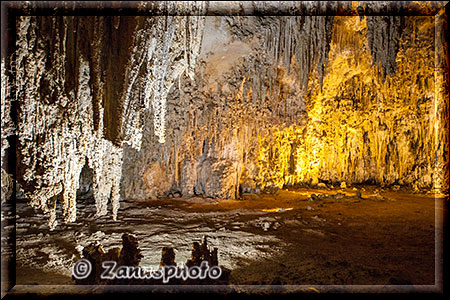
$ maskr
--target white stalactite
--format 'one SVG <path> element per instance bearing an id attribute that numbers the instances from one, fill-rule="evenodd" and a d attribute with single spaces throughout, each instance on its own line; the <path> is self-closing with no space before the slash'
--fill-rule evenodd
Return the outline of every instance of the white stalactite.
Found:
<path id="1" fill-rule="evenodd" d="M 58 18 L 38 19 L 41 17 L 20 17 L 18 21 L 16 49 L 16 82 L 20 111 L 18 123 L 19 146 L 23 168 L 23 181 L 32 186 L 25 193 L 31 206 L 48 214 L 49 228 L 54 229 L 57 224 L 56 213 L 60 202 L 65 222 L 74 222 L 76 218 L 76 197 L 81 171 L 86 162 L 93 171 L 93 191 L 98 217 L 107 214 L 108 201 L 111 201 L 112 215 L 116 219 L 119 206 L 123 148 L 104 137 L 104 103 L 97 108 L 97 117 L 94 116 L 92 82 L 91 78 L 93 65 L 81 54 L 76 58 L 79 62 L 69 62 L 68 55 L 74 49 L 68 49 L 70 20 L 63 16 L 64 31 L 55 30 L 50 42 L 38 34 L 43 21 L 48 26 L 57 26 Z M 143 116 L 151 111 L 154 116 L 154 132 L 160 143 L 165 143 L 166 113 L 166 98 L 174 82 L 186 71 L 192 78 L 196 59 L 199 51 L 204 17 L 162 16 L 146 19 L 137 26 L 128 66 L 125 72 L 124 92 L 120 102 L 124 110 L 121 120 L 122 141 L 139 150 L 142 138 Z M 77 66 L 77 80 L 67 78 L 67 67 L 68 63 Z M 75 88 L 65 92 L 66 80 L 75 80 Z M 50 54 L 46 46 L 48 42 L 57 44 Z M 204 4 L 187 4 L 193 9 L 203 8 Z M 43 90 L 43 81 L 48 82 L 48 91 Z M 99 94 L 103 91 L 103 82 L 99 82 Z M 195 28 L 186 30 L 192 22 L 196 24 Z M 2 92 L 2 117 L 5 112 Z M 2 64 L 2 90 L 4 73 Z M 2 146 L 2 157 L 6 148 Z M 189 60 L 177 59 L 181 56 Z M 98 127 L 94 128 L 95 120 Z"/>

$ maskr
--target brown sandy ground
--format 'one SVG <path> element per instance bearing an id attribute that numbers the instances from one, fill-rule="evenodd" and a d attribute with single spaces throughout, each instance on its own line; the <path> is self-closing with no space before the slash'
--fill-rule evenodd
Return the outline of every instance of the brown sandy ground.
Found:
<path id="1" fill-rule="evenodd" d="M 223 200 L 204 198 L 185 198 L 163 199 L 135 202 L 131 201 L 121 207 L 119 222 L 110 222 L 100 218 L 92 221 L 88 227 L 82 223 L 93 218 L 88 205 L 80 207 L 80 223 L 63 225 L 60 233 L 46 233 L 44 227 L 35 228 L 22 224 L 17 234 L 17 246 L 32 249 L 42 240 L 47 239 L 49 244 L 58 242 L 52 235 L 60 235 L 59 242 L 70 231 L 76 236 L 85 231 L 87 239 L 100 230 L 105 233 L 99 240 L 116 231 L 133 233 L 133 227 L 140 241 L 140 247 L 146 249 L 145 240 L 162 235 L 150 232 L 144 236 L 136 228 L 146 226 L 162 228 L 179 223 L 169 234 L 163 230 L 166 239 L 180 238 L 179 242 L 189 248 L 193 237 L 208 234 L 213 237 L 212 246 L 219 232 L 237 244 L 216 243 L 224 258 L 219 258 L 219 264 L 226 263 L 232 264 L 231 285 L 381 285 L 433 285 L 438 278 L 442 260 L 436 261 L 435 253 L 441 254 L 442 220 L 449 196 L 415 193 L 405 190 L 392 191 L 370 186 L 360 186 L 356 188 L 338 189 L 297 189 L 281 190 L 274 194 L 246 194 L 239 200 Z M 51 269 L 41 270 L 27 264 L 27 260 L 18 255 L 17 274 L 17 285 L 52 285 L 73 283 L 69 277 L 58 274 Z M 158 208 L 157 212 L 139 216 L 133 221 L 133 212 L 145 208 Z M 21 217 L 17 222 L 27 224 L 26 217 L 30 212 L 25 205 L 17 209 Z M 153 250 L 158 248 L 148 248 L 148 253 L 157 252 L 154 257 L 160 257 L 160 252 Z M 66 240 L 68 250 L 77 245 Z M 38 255 L 27 259 L 34 260 L 44 253 L 34 252 Z M 242 247 L 242 254 L 239 249 L 240 243 L 251 247 Z M 172 212 L 179 212 L 171 219 Z M 29 240 L 35 237 L 36 244 Z M 181 235 L 187 235 L 183 241 Z M 196 235 L 187 234 L 195 231 Z"/>

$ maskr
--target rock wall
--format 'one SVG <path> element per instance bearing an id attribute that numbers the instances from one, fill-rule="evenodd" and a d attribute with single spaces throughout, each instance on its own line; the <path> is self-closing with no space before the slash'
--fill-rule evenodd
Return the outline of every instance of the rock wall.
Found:
<path id="1" fill-rule="evenodd" d="M 7 150 L 10 146 L 8 139 L 8 137 L 14 135 L 14 124 L 12 120 L 10 115 L 11 109 L 10 85 L 8 82 L 7 70 L 6 65 L 6 58 L 2 56 L 1 65 L 1 133 L 2 131 L 1 138 L 1 201 L 2 203 L 11 197 L 12 192 L 13 188 L 12 176 L 6 171 L 8 168 Z"/>

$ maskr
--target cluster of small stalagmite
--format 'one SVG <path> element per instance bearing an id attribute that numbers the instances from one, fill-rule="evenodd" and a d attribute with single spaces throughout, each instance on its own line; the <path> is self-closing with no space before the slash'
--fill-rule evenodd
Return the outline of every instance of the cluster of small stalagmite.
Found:
<path id="1" fill-rule="evenodd" d="M 8 145 L 6 137 L 14 132 L 12 122 L 6 117 L 12 99 L 18 102 L 17 121 L 17 177 L 32 205 L 49 213 L 51 228 L 56 225 L 55 207 L 61 202 L 66 222 L 76 220 L 76 195 L 83 167 L 88 166 L 92 171 L 92 186 L 98 215 L 107 214 L 107 201 L 112 203 L 113 217 L 117 214 L 120 197 L 144 199 L 172 195 L 238 198 L 240 193 L 298 184 L 339 183 L 366 183 L 407 185 L 416 189 L 446 190 L 445 170 L 448 166 L 448 74 L 447 45 L 444 39 L 445 15 L 430 13 L 438 5 L 364 2 L 360 4 L 331 2 L 327 4 L 311 2 L 280 3 L 246 2 L 228 12 L 233 16 L 200 16 L 215 10 L 204 3 L 139 3 L 140 11 L 159 6 L 166 10 L 183 9 L 185 16 L 124 17 L 22 16 L 17 19 L 14 55 L 10 59 L 15 77 L 4 82 L 5 65 L 2 59 L 2 174 L 4 153 Z M 287 16 L 243 16 L 235 14 L 249 13 L 262 14 L 278 6 L 285 12 L 295 12 Z M 382 16 L 388 9 L 415 12 L 426 11 L 427 16 Z"/>
<path id="2" fill-rule="evenodd" d="M 83 259 L 87 260 L 91 265 L 92 270 L 88 276 L 84 278 L 73 277 L 75 284 L 82 285 L 158 285 L 166 284 L 175 285 L 212 285 L 229 284 L 230 278 L 230 270 L 220 266 L 220 272 L 215 278 L 201 277 L 197 276 L 187 277 L 194 272 L 189 273 L 189 268 L 198 268 L 206 266 L 219 270 L 218 250 L 215 246 L 212 250 L 208 245 L 206 235 L 203 239 L 203 243 L 193 242 L 192 247 L 191 258 L 177 266 L 175 259 L 175 250 L 171 247 L 163 247 L 161 257 L 160 268 L 156 270 L 139 266 L 143 256 L 137 239 L 132 235 L 126 233 L 122 235 L 122 248 L 115 247 L 110 249 L 106 252 L 98 241 L 90 244 L 82 250 Z M 172 269 L 171 275 L 169 276 L 168 268 Z M 163 279 L 162 272 L 166 272 Z M 183 278 L 181 274 L 185 274 Z"/>

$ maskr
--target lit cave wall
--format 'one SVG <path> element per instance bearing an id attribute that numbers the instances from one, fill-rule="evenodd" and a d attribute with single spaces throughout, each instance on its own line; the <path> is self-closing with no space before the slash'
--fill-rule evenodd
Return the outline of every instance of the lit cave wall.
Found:
<path id="1" fill-rule="evenodd" d="M 268 16 L 274 9 L 269 3 L 249 2 L 240 6 L 240 10 L 223 8 L 228 16 L 217 16 L 214 8 L 203 2 L 137 3 L 137 12 L 162 11 L 178 11 L 180 15 L 136 16 L 20 16 L 15 21 L 15 43 L 2 58 L 2 200 L 12 193 L 12 167 L 6 161 L 7 152 L 16 151 L 15 180 L 32 206 L 48 213 L 50 228 L 56 227 L 55 206 L 61 203 L 66 222 L 75 221 L 77 194 L 81 182 L 90 181 L 98 215 L 105 215 L 110 200 L 114 219 L 122 198 L 133 199 L 201 195 L 205 197 L 238 198 L 243 193 L 268 191 L 294 185 L 316 185 L 322 182 L 335 185 L 366 183 L 381 185 L 404 185 L 416 190 L 445 191 L 448 187 L 448 62 L 444 12 L 439 3 L 424 5 L 415 3 L 389 4 L 367 2 L 291 3 L 285 8 L 291 16 Z M 7 148 L 10 135 L 17 135 L 16 149 Z M 410 14 L 386 16 L 382 13 L 396 9 Z M 84 166 L 93 171 L 89 179 L 81 175 Z M 17 110 L 17 121 L 10 118 L 11 107 Z"/>

